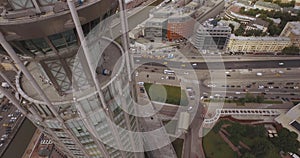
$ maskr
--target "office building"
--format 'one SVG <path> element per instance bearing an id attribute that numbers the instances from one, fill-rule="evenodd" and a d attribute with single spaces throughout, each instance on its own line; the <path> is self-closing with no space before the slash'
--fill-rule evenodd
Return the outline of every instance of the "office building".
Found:
<path id="1" fill-rule="evenodd" d="M 162 37 L 162 40 L 166 39 L 167 31 L 167 19 L 165 18 L 155 18 L 155 17 L 146 21 L 144 32 L 145 32 L 145 37 L 150 38 L 158 37 Z"/>
<path id="2" fill-rule="evenodd" d="M 168 18 L 167 33 L 167 39 L 170 41 L 176 40 L 184 38 L 189 38 L 192 34 L 194 29 L 195 21 L 192 17 L 195 12 L 195 11 L 188 8 L 181 8 L 177 10 Z"/>
<path id="3" fill-rule="evenodd" d="M 132 115 L 134 111 L 133 102 L 131 98 L 131 88 L 128 63 L 123 57 L 124 51 L 122 47 L 111 39 L 97 36 L 84 41 L 82 34 L 87 35 L 104 19 L 116 12 L 118 5 L 118 0 L 98 0 L 73 2 L 69 1 L 26 0 L 24 1 L 10 0 L 1 6 L 5 11 L 1 15 L 0 24 L 0 31 L 1 53 L 9 54 L 21 70 L 17 75 L 16 84 L 18 92 L 23 98 L 20 102 L 10 98 L 20 111 L 30 119 L 39 130 L 52 140 L 56 147 L 68 157 L 85 158 L 100 158 L 104 157 L 119 158 L 144 157 L 134 152 L 137 147 L 142 147 L 138 137 L 126 131 L 138 131 L 137 119 Z M 102 54 L 96 64 L 97 70 L 93 70 L 89 62 L 91 58 L 85 55 L 86 50 L 95 55 Z M 93 34 L 105 28 L 109 28 L 108 23 L 103 23 Z M 80 44 L 86 41 L 88 45 L 83 45 L 83 49 L 79 49 Z M 75 5 L 77 10 L 68 9 Z M 77 11 L 79 18 L 75 17 Z M 92 75 L 97 74 L 95 79 Z M 24 61 L 27 67 L 23 66 Z M 70 11 L 73 11 L 71 16 Z"/>
<path id="4" fill-rule="evenodd" d="M 300 23 L 299 21 L 295 22 L 297 21 L 293 22 L 288 22 L 281 33 L 280 36 L 284 37 L 288 37 L 290 38 L 293 45 L 299 47 L 300 47 Z"/>
<path id="5" fill-rule="evenodd" d="M 231 33 L 231 28 L 228 26 L 214 20 L 208 20 L 210 21 L 206 21 L 203 25 L 199 25 L 199 26 L 193 38 L 193 42 L 195 47 L 200 50 L 222 49 L 226 48 L 226 46 L 230 37 Z"/>
<path id="6" fill-rule="evenodd" d="M 227 46 L 227 50 L 230 52 L 234 52 L 253 53 L 276 53 L 281 52 L 282 49 L 291 45 L 291 42 L 289 38 L 285 37 L 252 37 L 236 36 L 232 34 L 230 38 L 229 42 Z"/>

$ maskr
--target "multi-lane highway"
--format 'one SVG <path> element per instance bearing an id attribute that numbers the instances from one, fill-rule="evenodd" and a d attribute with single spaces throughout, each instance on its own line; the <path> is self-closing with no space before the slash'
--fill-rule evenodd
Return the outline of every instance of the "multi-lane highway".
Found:
<path id="1" fill-rule="evenodd" d="M 135 57 L 134 59 L 136 63 L 136 64 L 140 64 L 156 66 L 161 66 L 163 65 L 167 67 L 174 68 L 190 69 L 190 68 L 203 70 L 208 69 L 253 69 L 274 68 L 289 68 L 300 67 L 300 60 L 298 59 L 286 60 L 271 60 L 251 61 L 234 61 L 228 62 L 230 61 L 221 62 L 223 61 L 217 62 L 194 62 L 190 63 L 178 61 L 161 60 L 148 58 L 139 58 Z M 283 65 L 279 65 L 279 63 L 284 63 Z"/>

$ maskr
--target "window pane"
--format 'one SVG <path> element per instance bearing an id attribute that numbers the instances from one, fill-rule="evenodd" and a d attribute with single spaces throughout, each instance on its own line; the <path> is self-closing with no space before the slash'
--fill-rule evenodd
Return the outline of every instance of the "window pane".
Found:
<path id="1" fill-rule="evenodd" d="M 49 51 L 51 51 L 51 49 L 47 42 L 42 38 L 38 38 L 40 39 L 33 39 L 32 42 L 34 45 L 45 53 Z"/>
<path id="2" fill-rule="evenodd" d="M 62 34 L 64 37 L 68 45 L 78 44 L 77 43 L 77 39 L 75 34 L 73 30 L 68 30 L 70 31 L 63 32 Z"/>
<path id="3" fill-rule="evenodd" d="M 53 44 L 56 48 L 56 49 L 60 49 L 66 47 L 66 44 L 64 39 L 62 35 L 63 34 L 56 34 L 49 36 L 49 38 Z"/>

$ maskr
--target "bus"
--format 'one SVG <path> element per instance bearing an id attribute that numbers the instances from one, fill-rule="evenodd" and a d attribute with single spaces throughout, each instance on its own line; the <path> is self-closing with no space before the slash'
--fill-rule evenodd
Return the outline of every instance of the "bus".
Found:
<path id="1" fill-rule="evenodd" d="M 176 73 L 172 70 L 164 70 L 164 74 L 166 74 L 171 75 Z"/>

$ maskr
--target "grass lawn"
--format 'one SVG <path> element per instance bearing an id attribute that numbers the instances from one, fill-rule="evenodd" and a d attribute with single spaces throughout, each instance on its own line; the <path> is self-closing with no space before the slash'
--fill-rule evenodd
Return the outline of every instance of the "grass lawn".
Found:
<path id="1" fill-rule="evenodd" d="M 172 144 L 176 153 L 177 157 L 177 158 L 181 158 L 182 154 L 183 144 L 184 140 L 179 138 L 178 138 L 172 142 Z"/>
<path id="2" fill-rule="evenodd" d="M 188 104 L 188 100 L 185 91 L 181 90 L 181 88 L 176 86 L 163 85 L 157 84 L 148 83 L 144 83 L 144 86 L 148 95 L 152 101 L 164 102 L 167 103 L 176 105 L 187 106 Z"/>
<path id="3" fill-rule="evenodd" d="M 207 158 L 236 158 L 238 157 L 236 152 L 233 151 L 228 145 L 220 136 L 220 135 L 212 131 L 210 131 L 203 139 L 203 145 L 206 157 Z"/>

